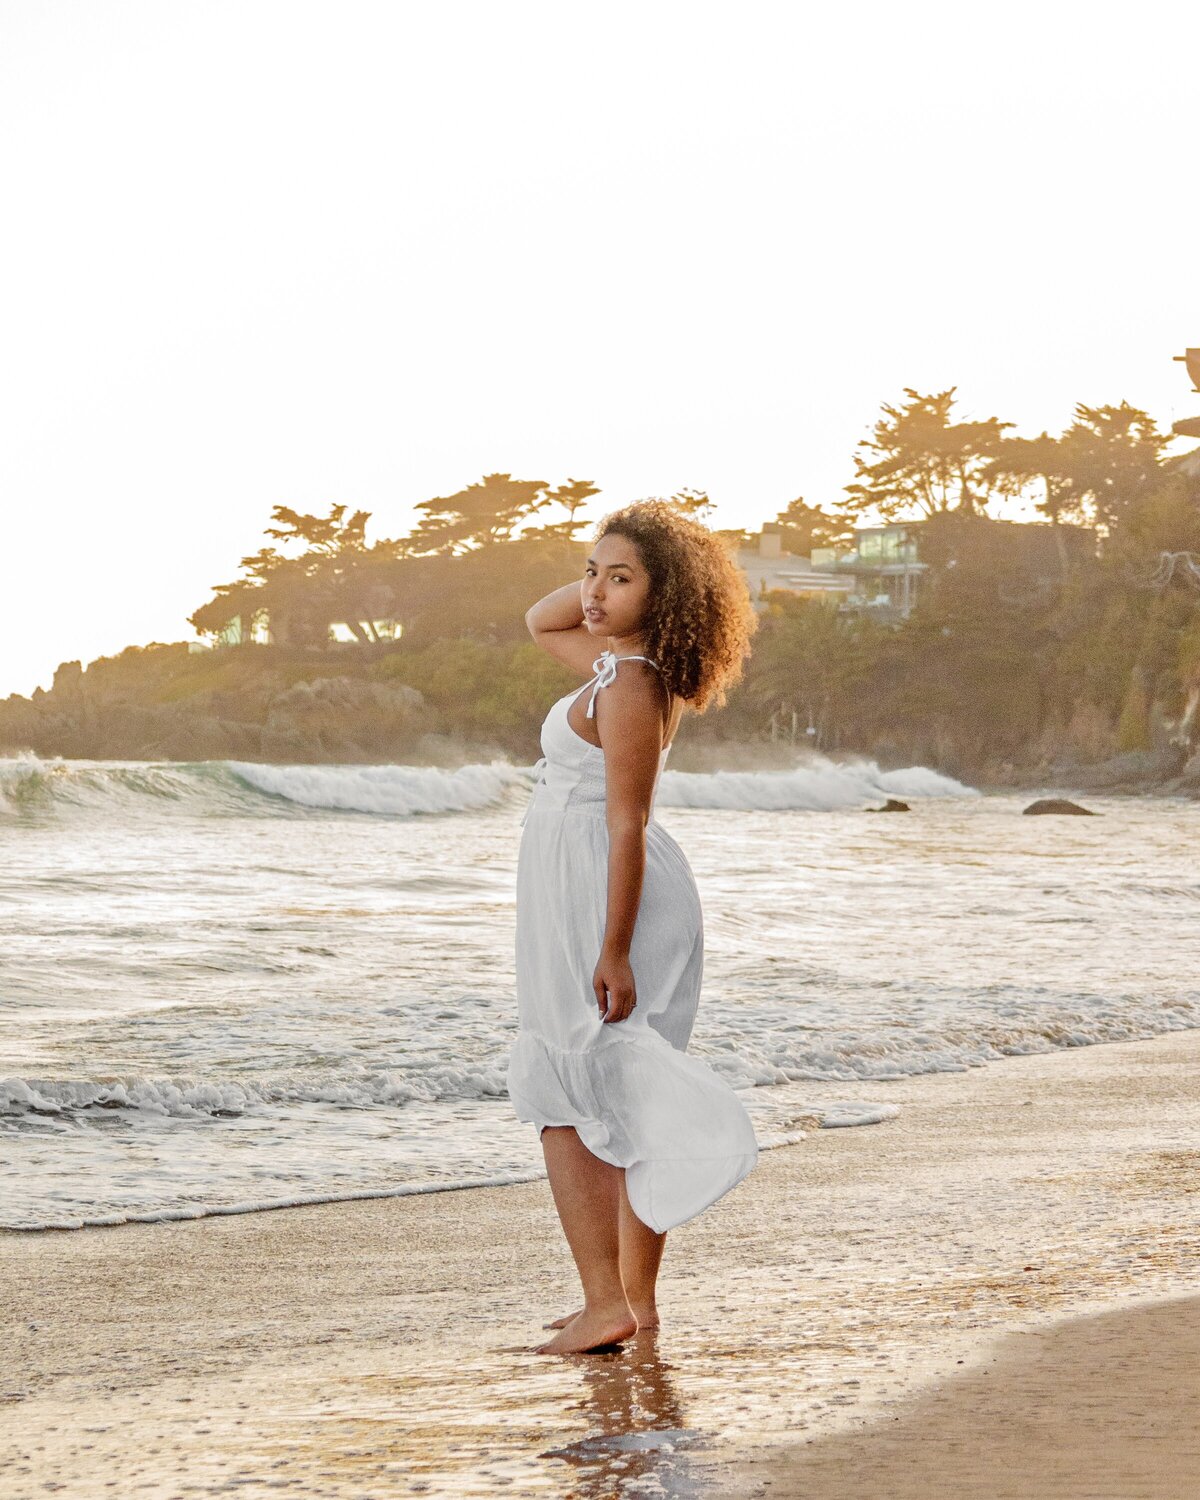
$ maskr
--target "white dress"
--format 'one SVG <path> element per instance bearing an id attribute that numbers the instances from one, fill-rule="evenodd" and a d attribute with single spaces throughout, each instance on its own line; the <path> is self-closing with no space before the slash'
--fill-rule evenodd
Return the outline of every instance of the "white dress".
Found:
<path id="1" fill-rule="evenodd" d="M 608 866 L 604 751 L 584 740 L 567 722 L 568 709 L 581 690 L 575 689 L 552 705 L 541 728 L 541 774 L 524 817 L 517 876 L 516 963 L 518 1031 L 507 1069 L 508 1092 L 518 1119 L 538 1125 L 572 1125 L 593 1155 L 625 1169 L 628 1197 L 636 1216 L 654 1230 L 667 1231 L 694 1216 L 737 1184 L 756 1165 L 758 1149 L 752 1125 L 739 1096 L 706 1063 L 685 1053 L 697 1010 L 703 969 L 703 917 L 692 871 L 679 845 L 651 814 L 647 826 L 644 882 L 630 950 L 638 1003 L 626 1021 L 603 1023 L 592 985 L 606 924 Z M 597 691 L 614 679 L 621 658 L 606 650 L 597 661 L 588 713 L 591 717 Z M 668 752 L 664 748 L 654 793 Z"/>

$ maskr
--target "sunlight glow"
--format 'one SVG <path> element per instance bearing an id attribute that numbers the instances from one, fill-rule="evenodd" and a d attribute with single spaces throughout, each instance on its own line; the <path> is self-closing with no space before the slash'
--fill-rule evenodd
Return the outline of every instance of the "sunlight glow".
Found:
<path id="1" fill-rule="evenodd" d="M 957 384 L 963 417 L 999 416 L 1029 435 L 1066 426 L 1076 402 L 1134 402 L 1165 424 L 1200 409 L 1173 354 L 1200 340 L 1194 241 L 1180 214 L 1194 199 L 1194 7 L 1149 0 L 1135 15 L 1076 4 L 788 7 L 658 3 L 591 8 L 517 0 L 425 6 L 302 0 L 42 0 L 0 4 L 0 188 L 8 220 L 0 251 L 6 305 L 0 349 L 2 547 L 0 694 L 47 686 L 58 662 L 191 635 L 185 619 L 259 545 L 273 504 L 323 512 L 336 501 L 371 511 L 370 538 L 407 531 L 415 504 L 498 471 L 554 484 L 585 477 L 600 487 L 586 514 L 689 486 L 709 491 L 717 525 L 757 525 L 798 496 L 829 506 L 853 477 L 852 454 L 886 400 Z"/>

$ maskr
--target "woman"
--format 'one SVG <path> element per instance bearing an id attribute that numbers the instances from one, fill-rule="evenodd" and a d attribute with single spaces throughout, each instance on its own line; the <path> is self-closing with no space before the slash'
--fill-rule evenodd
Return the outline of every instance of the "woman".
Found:
<path id="1" fill-rule="evenodd" d="M 703 961 L 702 918 L 696 887 L 684 854 L 653 816 L 657 782 L 685 706 L 704 711 L 741 672 L 755 621 L 744 579 L 714 534 L 664 501 L 642 501 L 603 519 L 581 583 L 570 583 L 541 599 L 525 616 L 535 642 L 591 682 L 554 703 L 543 724 L 541 774 L 526 812 L 517 873 L 516 973 L 519 1029 L 508 1067 L 508 1091 L 519 1119 L 538 1125 L 553 1197 L 583 1285 L 583 1309 L 546 1326 L 560 1331 L 537 1352 L 569 1354 L 611 1345 L 658 1324 L 654 1289 L 667 1231 L 701 1211 L 740 1181 L 758 1160 L 753 1127 L 738 1097 L 707 1065 L 685 1052 L 698 1005 Z"/>

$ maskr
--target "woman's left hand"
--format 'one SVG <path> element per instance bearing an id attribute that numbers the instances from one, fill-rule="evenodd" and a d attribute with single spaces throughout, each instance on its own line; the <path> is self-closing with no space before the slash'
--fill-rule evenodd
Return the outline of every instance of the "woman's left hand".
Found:
<path id="1" fill-rule="evenodd" d="M 593 985 L 602 1022 L 618 1022 L 627 1019 L 636 1004 L 636 988 L 632 968 L 627 956 L 609 956 L 602 953 L 594 972 Z"/>

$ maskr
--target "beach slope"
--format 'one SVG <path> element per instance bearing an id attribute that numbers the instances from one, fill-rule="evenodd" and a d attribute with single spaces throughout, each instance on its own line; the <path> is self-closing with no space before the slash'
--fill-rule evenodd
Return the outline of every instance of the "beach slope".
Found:
<path id="1" fill-rule="evenodd" d="M 815 1131 L 797 1145 L 768 1152 L 740 1188 L 671 1236 L 662 1284 L 663 1332 L 639 1337 L 621 1353 L 558 1362 L 532 1356 L 544 1319 L 575 1305 L 576 1288 L 545 1183 L 313 1206 L 202 1220 L 65 1232 L 0 1234 L 0 1327 L 9 1357 L 0 1376 L 0 1494 L 96 1497 L 113 1486 L 156 1496 L 285 1491 L 294 1495 L 560 1496 L 798 1494 L 884 1493 L 1003 1496 L 979 1458 L 990 1441 L 1005 1484 L 1018 1450 L 1045 1487 L 1021 1495 L 1109 1494 L 1070 1487 L 1072 1466 L 1098 1448 L 1089 1431 L 1136 1452 L 1140 1468 L 1114 1468 L 1124 1497 L 1200 1493 L 1194 1453 L 1176 1421 L 1196 1394 L 1196 1305 L 1161 1301 L 1200 1291 L 1200 1032 L 1178 1032 L 1154 1039 L 1018 1057 L 969 1071 L 854 1086 L 855 1098 L 900 1105 L 898 1117 L 865 1129 Z M 841 1098 L 845 1087 L 804 1085 L 813 1100 Z M 1109 1321 L 1063 1323 L 1096 1312 Z"/>

